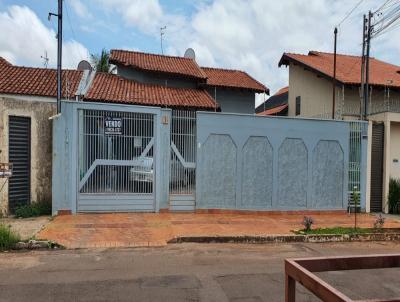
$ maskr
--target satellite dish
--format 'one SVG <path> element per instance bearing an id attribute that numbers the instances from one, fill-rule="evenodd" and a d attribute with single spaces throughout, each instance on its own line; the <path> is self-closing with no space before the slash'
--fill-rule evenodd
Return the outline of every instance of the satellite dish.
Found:
<path id="1" fill-rule="evenodd" d="M 93 68 L 89 62 L 85 60 L 81 60 L 83 61 L 80 61 L 77 67 L 77 70 L 82 71 L 88 70 L 91 71 L 93 70 Z"/>
<path id="2" fill-rule="evenodd" d="M 189 58 L 195 60 L 195 51 L 191 48 L 189 48 L 185 51 L 184 56 L 185 58 Z"/>

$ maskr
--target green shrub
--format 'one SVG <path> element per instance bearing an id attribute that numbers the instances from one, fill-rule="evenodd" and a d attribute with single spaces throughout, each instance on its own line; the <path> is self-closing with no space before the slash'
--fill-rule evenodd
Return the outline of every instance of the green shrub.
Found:
<path id="1" fill-rule="evenodd" d="M 389 207 L 389 211 L 390 213 L 394 213 L 398 210 L 397 208 L 397 204 L 400 203 L 400 179 L 390 178 L 389 185 L 388 203 Z"/>
<path id="2" fill-rule="evenodd" d="M 15 217 L 20 218 L 24 218 L 40 216 L 45 215 L 51 215 L 51 203 L 49 202 L 35 202 L 30 204 L 18 207 L 14 210 Z"/>
<path id="3" fill-rule="evenodd" d="M 20 241 L 20 237 L 18 234 L 11 230 L 11 227 L 3 224 L 0 224 L 0 251 L 11 249 L 15 246 L 16 243 Z"/>

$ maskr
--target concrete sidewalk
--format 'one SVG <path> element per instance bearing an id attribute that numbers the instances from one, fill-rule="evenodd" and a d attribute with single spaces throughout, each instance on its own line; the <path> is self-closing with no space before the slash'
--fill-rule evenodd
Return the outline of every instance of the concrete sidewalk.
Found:
<path id="1" fill-rule="evenodd" d="M 209 214 L 187 213 L 112 213 L 108 214 L 85 214 L 58 216 L 45 227 L 36 237 L 40 239 L 53 240 L 68 248 L 119 247 L 165 246 L 168 241 L 180 236 L 256 236 L 293 234 L 290 231 L 302 229 L 301 221 L 305 215 L 300 213 L 246 214 Z M 354 225 L 354 216 L 339 212 L 315 213 L 310 214 L 315 220 L 314 228 L 323 227 L 350 227 Z M 376 216 L 368 214 L 358 214 L 358 227 L 372 227 Z M 385 228 L 400 228 L 400 220 L 386 219 Z"/>

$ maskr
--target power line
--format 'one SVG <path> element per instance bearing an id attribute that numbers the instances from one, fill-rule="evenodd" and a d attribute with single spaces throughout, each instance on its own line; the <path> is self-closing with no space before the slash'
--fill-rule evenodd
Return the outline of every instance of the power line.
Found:
<path id="1" fill-rule="evenodd" d="M 388 13 L 384 14 L 381 13 L 382 18 L 378 21 L 373 24 L 372 23 L 373 28 L 372 37 L 373 38 L 377 37 L 390 30 L 392 30 L 398 26 L 398 22 L 397 22 L 400 18 L 400 2 L 398 2 L 397 6 L 390 10 Z"/>
<path id="2" fill-rule="evenodd" d="M 339 27 L 349 16 L 350 18 L 350 16 L 360 5 L 364 0 L 360 0 L 345 16 L 338 24 L 337 26 Z"/>
<path id="3" fill-rule="evenodd" d="M 57 41 L 57 114 L 61 114 L 61 108 L 62 86 L 62 39 L 63 9 L 62 0 L 58 0 L 58 12 L 57 14 L 50 12 L 48 16 L 49 22 L 52 16 L 58 17 L 57 18 L 58 22 Z"/>
<path id="4" fill-rule="evenodd" d="M 67 19 L 69 26 L 70 29 L 74 40 L 77 41 L 77 40 L 74 29 L 73 28 L 72 23 L 70 19 L 69 11 L 67 2 L 66 0 L 62 0 L 66 2 L 65 3 Z M 82 55 L 81 50 L 78 46 L 74 44 L 79 53 L 83 60 L 86 57 Z"/>
<path id="5" fill-rule="evenodd" d="M 377 10 L 372 13 L 375 14 L 381 10 L 383 10 L 384 7 L 387 6 L 388 3 L 393 2 L 393 0 L 388 0 L 384 2 Z"/>

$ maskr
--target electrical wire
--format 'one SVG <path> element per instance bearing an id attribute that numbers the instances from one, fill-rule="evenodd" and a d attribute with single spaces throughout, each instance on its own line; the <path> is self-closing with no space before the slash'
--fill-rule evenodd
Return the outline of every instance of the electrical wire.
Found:
<path id="1" fill-rule="evenodd" d="M 388 0 L 384 2 L 377 10 L 372 13 L 375 14 L 384 9 L 386 5 L 387 7 L 388 3 L 395 1 L 397 0 Z"/>
<path id="2" fill-rule="evenodd" d="M 364 0 L 360 0 L 345 16 L 338 24 L 337 26 L 339 27 L 349 16 L 350 18 L 350 16 L 360 5 Z"/>
<path id="3" fill-rule="evenodd" d="M 375 38 L 394 29 L 398 27 L 399 23 L 398 21 L 400 18 L 400 0 L 388 0 L 375 12 L 380 12 L 378 16 L 382 16 L 381 19 L 375 22 L 371 25 L 373 30 L 372 29 L 371 38 Z M 386 11 L 390 7 L 393 9 L 386 13 L 381 12 L 386 5 Z M 396 6 L 392 8 L 395 4 Z"/>
<path id="4" fill-rule="evenodd" d="M 74 29 L 73 28 L 72 23 L 70 19 L 68 5 L 66 0 L 62 0 L 65 2 L 65 6 L 66 10 L 67 19 L 69 26 L 70 30 L 75 41 L 77 41 L 77 40 Z M 74 44 L 80 55 L 82 59 L 86 58 L 88 56 L 83 56 L 80 48 L 75 44 Z"/>

